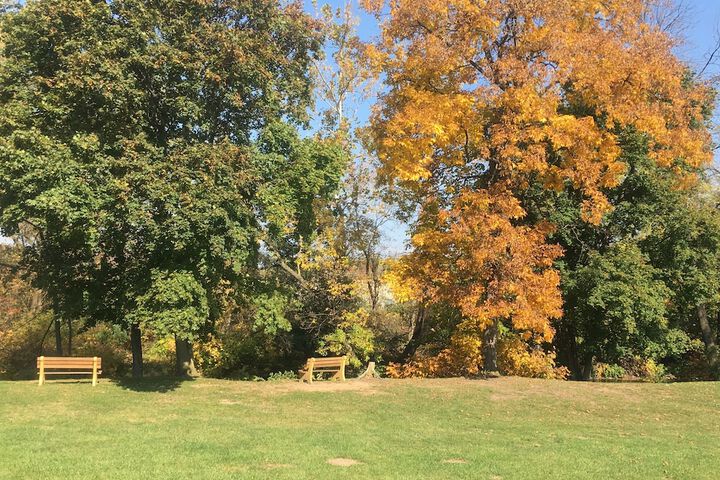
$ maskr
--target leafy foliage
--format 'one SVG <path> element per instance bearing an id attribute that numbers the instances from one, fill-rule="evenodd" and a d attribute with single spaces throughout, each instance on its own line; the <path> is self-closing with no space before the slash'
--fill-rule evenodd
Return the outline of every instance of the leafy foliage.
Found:
<path id="1" fill-rule="evenodd" d="M 274 0 L 241 1 L 164 0 L 150 4 L 135 0 L 96 1 L 45 0 L 28 3 L 2 15 L 0 26 L 0 227 L 5 234 L 15 234 L 22 225 L 32 225 L 37 239 L 24 252 L 40 286 L 50 295 L 55 313 L 66 318 L 88 317 L 123 324 L 141 322 L 144 327 L 192 341 L 231 305 L 246 302 L 255 289 L 262 244 L 285 259 L 297 253 L 301 237 L 309 237 L 314 227 L 314 204 L 318 198 L 327 197 L 337 185 L 344 162 L 344 152 L 331 142 L 300 138 L 295 128 L 305 122 L 312 97 L 310 66 L 320 55 L 322 32 L 297 3 L 283 4 Z"/>
<path id="2" fill-rule="evenodd" d="M 191 341 L 195 339 L 208 318 L 207 292 L 194 277 L 191 272 L 183 271 L 172 272 L 162 271 L 154 271 L 150 288 L 142 295 L 137 298 L 138 307 L 132 314 L 131 321 L 151 330 L 162 336 L 174 336 L 183 340 Z"/>
<path id="3" fill-rule="evenodd" d="M 371 119 L 372 146 L 380 161 L 385 182 L 401 190 L 400 199 L 418 213 L 404 277 L 420 284 L 424 302 L 445 302 L 456 307 L 467 319 L 458 325 L 457 336 L 473 336 L 483 344 L 485 371 L 496 371 L 495 346 L 502 326 L 510 327 L 533 343 L 552 341 L 555 331 L 551 322 L 561 316 L 560 274 L 551 265 L 562 253 L 549 239 L 554 214 L 534 210 L 523 201 L 527 191 L 534 188 L 547 195 L 568 193 L 581 221 L 593 229 L 611 209 L 611 190 L 621 184 L 629 168 L 623 157 L 623 133 L 636 132 L 646 144 L 644 155 L 654 165 L 670 170 L 676 187 L 686 186 L 711 159 L 709 131 L 705 122 L 711 91 L 688 78 L 684 66 L 672 53 L 673 39 L 647 21 L 648 3 L 641 0 L 604 2 L 565 0 L 518 2 L 490 1 L 479 4 L 463 1 L 365 1 L 368 10 L 384 18 L 380 41 L 368 47 L 367 59 L 384 77 L 387 89 Z M 646 299 L 657 310 L 660 298 Z M 624 315 L 633 309 L 617 305 Z M 560 229 L 559 235 L 576 234 Z"/>
<path id="4" fill-rule="evenodd" d="M 660 278 L 660 272 L 648 264 L 648 260 L 635 245 L 617 244 L 604 254 L 592 254 L 587 265 L 579 269 L 569 276 L 568 294 L 583 300 L 575 304 L 569 305 L 568 316 L 576 321 L 583 354 L 603 359 L 614 364 L 622 357 L 636 355 L 656 359 L 665 357 L 671 350 L 682 349 L 682 345 L 687 343 L 680 330 L 671 335 L 667 319 L 666 305 L 671 293 Z M 667 344 L 675 340 L 675 345 Z"/>

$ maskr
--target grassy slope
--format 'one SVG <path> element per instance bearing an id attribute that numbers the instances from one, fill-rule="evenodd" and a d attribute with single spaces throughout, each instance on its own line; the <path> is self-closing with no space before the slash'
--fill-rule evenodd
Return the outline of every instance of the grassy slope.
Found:
<path id="1" fill-rule="evenodd" d="M 192 479 L 263 478 L 281 479 L 406 478 L 530 479 L 567 478 L 579 479 L 642 478 L 706 479 L 720 477 L 720 384 L 590 384 L 507 378 L 488 381 L 437 380 L 316 383 L 310 386 L 287 382 L 255 383 L 201 379 L 177 385 L 159 382 L 119 385 L 104 380 L 96 389 L 87 384 L 52 382 L 41 388 L 31 382 L 0 382 L 0 479 L 35 478 Z M 354 459 L 363 463 L 349 467 L 330 466 L 326 461 L 337 456 Z M 446 463 L 451 458 L 466 463 Z"/>

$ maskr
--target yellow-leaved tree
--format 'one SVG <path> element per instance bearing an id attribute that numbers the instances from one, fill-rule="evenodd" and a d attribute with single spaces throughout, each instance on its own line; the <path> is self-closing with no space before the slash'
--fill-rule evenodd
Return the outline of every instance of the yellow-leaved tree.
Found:
<path id="1" fill-rule="evenodd" d="M 449 303 L 464 315 L 444 358 L 457 358 L 466 365 L 453 371 L 472 373 L 474 363 L 458 350 L 474 351 L 488 373 L 497 370 L 496 342 L 500 325 L 512 329 L 514 335 L 536 345 L 553 339 L 552 321 L 562 313 L 559 277 L 552 263 L 563 253 L 545 240 L 552 226 L 526 216 L 520 194 L 531 185 L 549 189 L 571 188 L 581 196 L 585 221 L 599 223 L 610 206 L 603 192 L 621 182 L 626 168 L 619 158 L 618 134 L 630 128 L 648 137 L 653 159 L 661 166 L 681 172 L 683 165 L 699 166 L 711 161 L 710 140 L 701 111 L 711 91 L 693 80 L 684 65 L 672 53 L 674 39 L 646 19 L 653 0 L 367 0 L 364 6 L 382 19 L 380 40 L 367 48 L 367 59 L 384 78 L 386 89 L 372 115 L 370 128 L 374 150 L 382 164 L 381 177 L 417 205 L 417 217 L 411 242 L 414 249 L 395 266 L 402 274 L 392 278 L 414 283 L 419 301 Z"/>

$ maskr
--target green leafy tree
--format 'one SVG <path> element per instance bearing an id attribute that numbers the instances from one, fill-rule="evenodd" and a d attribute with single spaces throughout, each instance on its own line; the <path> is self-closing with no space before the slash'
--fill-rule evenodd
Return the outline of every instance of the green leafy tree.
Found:
<path id="1" fill-rule="evenodd" d="M 694 195 L 679 199 L 677 203 L 667 209 L 654 234 L 644 241 L 645 247 L 657 265 L 662 269 L 664 282 L 668 285 L 673 293 L 669 309 L 680 327 L 703 342 L 710 372 L 714 376 L 720 375 L 720 353 L 718 349 L 718 324 L 712 320 L 720 317 L 720 212 L 718 208 L 718 193 L 705 183 Z"/>
<path id="2" fill-rule="evenodd" d="M 645 359 L 659 360 L 688 344 L 690 339 L 681 331 L 673 330 L 669 327 L 666 308 L 671 292 L 661 279 L 661 272 L 649 264 L 649 260 L 635 244 L 618 243 L 603 253 L 592 253 L 587 264 L 573 272 L 569 272 L 564 280 L 568 298 L 576 300 L 566 306 L 565 315 L 576 324 L 576 333 L 580 339 L 581 365 L 586 369 L 592 369 L 593 359 L 599 359 L 607 363 L 618 363 L 624 358 L 639 356 Z"/>
<path id="3" fill-rule="evenodd" d="M 225 291 L 252 292 L 263 240 L 283 257 L 312 221 L 312 202 L 332 190 L 342 165 L 342 152 L 330 142 L 299 139 L 294 125 L 303 124 L 312 96 L 310 63 L 320 55 L 322 33 L 297 3 L 284 4 L 275 0 L 247 1 L 160 0 L 149 4 L 140 0 L 37 0 L 2 15 L 0 31 L 3 46 L 0 61 L 0 226 L 5 234 L 14 234 L 21 225 L 31 225 L 38 239 L 25 249 L 39 286 L 49 294 L 56 315 L 69 320 L 84 315 L 126 324 L 131 330 L 135 374 L 141 374 L 140 325 L 177 335 L 179 352 L 187 353 L 202 324 L 210 324 L 223 308 Z M 287 194 L 286 185 L 299 185 Z M 176 303 L 166 295 L 180 295 Z"/>
<path id="4" fill-rule="evenodd" d="M 555 344 L 560 362 L 570 368 L 575 378 L 590 378 L 593 362 L 614 363 L 624 356 L 640 356 L 657 361 L 678 361 L 700 336 L 698 325 L 698 306 L 705 305 L 714 313 L 720 286 L 717 264 L 720 229 L 715 225 L 720 218 L 701 192 L 709 187 L 701 171 L 685 165 L 681 160 L 666 168 L 658 166 L 648 158 L 648 138 L 631 129 L 620 133 L 621 159 L 628 169 L 619 185 L 604 192 L 613 208 L 598 226 L 583 221 L 581 211 L 582 197 L 572 189 L 557 193 L 530 186 L 524 193 L 524 202 L 532 219 L 548 218 L 557 228 L 550 238 L 563 247 L 564 255 L 558 263 L 561 274 L 565 313 L 558 323 Z M 694 176 L 700 179 L 688 185 L 684 182 Z"/>

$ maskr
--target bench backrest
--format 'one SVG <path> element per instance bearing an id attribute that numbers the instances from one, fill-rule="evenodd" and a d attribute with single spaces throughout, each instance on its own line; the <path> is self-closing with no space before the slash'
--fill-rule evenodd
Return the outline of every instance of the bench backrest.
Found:
<path id="1" fill-rule="evenodd" d="M 43 365 L 45 369 L 93 369 L 95 360 L 98 369 L 101 369 L 101 357 L 37 357 L 37 367 L 38 369 Z"/>
<path id="2" fill-rule="evenodd" d="M 316 367 L 341 367 L 346 361 L 346 357 L 324 357 L 322 358 L 312 358 L 308 359 L 308 364 L 312 363 Z"/>

